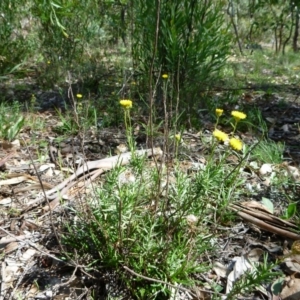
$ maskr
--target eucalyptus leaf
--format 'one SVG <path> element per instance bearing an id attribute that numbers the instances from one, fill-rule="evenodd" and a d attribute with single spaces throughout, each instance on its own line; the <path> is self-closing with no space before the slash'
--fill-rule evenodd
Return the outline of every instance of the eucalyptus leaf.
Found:
<path id="1" fill-rule="evenodd" d="M 263 196 L 261 201 L 263 205 L 264 204 L 268 210 L 272 212 L 273 214 L 274 212 L 274 206 L 271 200 L 267 198 L 264 197 Z"/>

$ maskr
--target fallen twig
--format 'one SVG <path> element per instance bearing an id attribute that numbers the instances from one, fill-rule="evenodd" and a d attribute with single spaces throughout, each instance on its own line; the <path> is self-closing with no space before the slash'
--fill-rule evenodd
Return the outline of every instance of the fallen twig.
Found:
<path id="1" fill-rule="evenodd" d="M 274 233 L 284 237 L 289 238 L 295 240 L 300 240 L 300 235 L 288 229 L 295 229 L 294 224 L 284 220 L 282 220 L 275 216 L 256 210 L 258 211 L 243 208 L 237 205 L 231 205 L 230 208 L 237 212 L 237 214 L 245 220 L 253 224 L 266 231 Z M 285 229 L 280 228 L 277 226 L 286 227 Z M 273 222 L 276 225 L 269 224 Z"/>
<path id="2" fill-rule="evenodd" d="M 129 152 L 107 158 L 100 160 L 92 161 L 88 161 L 73 174 L 62 182 L 50 190 L 45 191 L 44 195 L 35 200 L 28 204 L 27 208 L 22 211 L 25 212 L 29 210 L 42 202 L 46 201 L 46 199 L 51 200 L 50 205 L 45 206 L 43 209 L 46 211 L 50 209 L 53 210 L 59 203 L 60 198 L 64 196 L 70 188 L 77 183 L 73 181 L 79 179 L 86 175 L 86 180 L 93 179 L 93 180 L 98 176 L 104 172 L 110 170 L 119 165 L 125 165 L 129 163 L 132 157 L 132 153 Z M 162 152 L 160 148 L 153 148 L 155 149 L 138 150 L 134 152 L 135 156 L 161 156 Z"/>
<path id="3" fill-rule="evenodd" d="M 132 270 L 126 266 L 123 266 L 124 269 L 134 275 L 141 278 L 146 279 L 144 280 L 155 282 L 164 284 L 169 286 L 170 287 L 190 293 L 193 297 L 197 297 L 197 295 L 195 294 L 190 290 L 183 287 L 177 286 L 167 282 L 161 280 L 148 277 L 137 273 Z M 200 291 L 209 293 L 213 293 L 210 291 L 202 290 L 198 290 Z"/>

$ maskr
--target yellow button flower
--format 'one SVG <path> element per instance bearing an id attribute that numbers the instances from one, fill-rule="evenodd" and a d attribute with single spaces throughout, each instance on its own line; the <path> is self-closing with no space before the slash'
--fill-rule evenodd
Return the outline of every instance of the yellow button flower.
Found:
<path id="1" fill-rule="evenodd" d="M 181 135 L 180 134 L 176 134 L 175 137 L 175 138 L 178 143 L 181 139 Z"/>
<path id="2" fill-rule="evenodd" d="M 213 131 L 213 136 L 216 137 L 219 141 L 226 142 L 224 141 L 228 140 L 228 135 L 225 133 L 217 129 Z"/>
<path id="3" fill-rule="evenodd" d="M 78 98 L 82 98 L 82 94 L 77 94 L 76 97 Z"/>
<path id="4" fill-rule="evenodd" d="M 123 99 L 125 100 L 120 100 L 120 105 L 124 107 L 122 108 L 128 109 L 132 108 L 132 102 L 131 100 Z"/>
<path id="5" fill-rule="evenodd" d="M 299 255 L 300 253 L 300 240 L 296 240 L 292 245 L 291 250 L 292 250 L 292 254 L 294 254 Z"/>
<path id="6" fill-rule="evenodd" d="M 218 118 L 219 117 L 223 114 L 223 109 L 218 109 L 218 107 L 215 111 Z"/>
<path id="7" fill-rule="evenodd" d="M 247 117 L 246 114 L 245 114 L 242 112 L 236 111 L 232 111 L 231 114 L 235 119 L 237 122 L 241 120 L 246 118 Z"/>
<path id="8" fill-rule="evenodd" d="M 162 77 L 164 79 L 168 79 L 168 74 L 163 74 Z"/>
<path id="9" fill-rule="evenodd" d="M 231 138 L 229 142 L 230 146 L 235 150 L 239 151 L 242 150 L 243 146 L 243 144 L 240 140 L 235 138 Z"/>

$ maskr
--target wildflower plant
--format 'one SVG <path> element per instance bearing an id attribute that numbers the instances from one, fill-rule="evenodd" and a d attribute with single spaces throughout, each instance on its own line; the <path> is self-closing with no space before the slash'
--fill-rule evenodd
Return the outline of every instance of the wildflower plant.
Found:
<path id="1" fill-rule="evenodd" d="M 219 122 L 219 119 L 220 117 L 223 113 L 223 109 L 216 108 L 218 109 L 215 110 L 217 119 L 215 126 L 215 130 L 216 129 Z"/>
<path id="2" fill-rule="evenodd" d="M 236 111 L 232 111 L 231 114 L 234 118 L 235 119 L 235 123 L 233 125 L 233 134 L 236 131 L 237 125 L 239 121 L 245 119 L 247 117 L 246 114 L 245 114 L 242 112 Z"/>
<path id="3" fill-rule="evenodd" d="M 122 99 L 124 100 L 120 100 L 120 104 L 122 107 L 124 111 L 124 119 L 126 131 L 126 135 L 129 148 L 133 153 L 134 149 L 134 143 L 133 139 L 131 121 L 130 110 L 132 107 L 132 101 L 127 99 Z"/>
<path id="4" fill-rule="evenodd" d="M 178 150 L 179 146 L 182 141 L 182 136 L 179 132 L 178 134 L 175 134 L 175 156 L 177 159 L 178 155 Z"/>
<path id="5" fill-rule="evenodd" d="M 231 114 L 234 118 L 236 123 L 232 124 L 233 128 L 233 132 L 231 133 L 232 137 L 230 138 L 228 134 L 222 131 L 217 129 L 218 122 L 220 117 L 223 113 L 223 109 L 217 108 L 215 111 L 217 119 L 215 126 L 215 130 L 213 131 L 213 135 L 217 140 L 221 142 L 228 143 L 233 150 L 240 151 L 243 149 L 243 145 L 242 141 L 233 136 L 236 130 L 238 122 L 244 119 L 248 116 L 242 112 L 236 111 L 232 111 Z"/>
<path id="6" fill-rule="evenodd" d="M 210 157 L 208 161 L 212 164 L 215 160 L 214 155 L 215 153 L 216 141 L 223 143 L 225 146 L 230 147 L 233 151 L 239 152 L 243 150 L 243 143 L 241 140 L 234 136 L 234 132 L 236 131 L 237 125 L 239 121 L 246 118 L 246 114 L 234 110 L 231 114 L 235 119 L 235 124 L 232 124 L 233 128 L 233 133 L 228 134 L 216 128 L 218 124 L 219 118 L 223 113 L 223 109 L 217 108 L 215 111 L 217 118 L 215 126 L 215 129 L 212 134 L 214 138 L 213 141 Z M 230 185 L 235 183 L 238 173 L 239 168 L 235 167 L 226 177 L 224 184 L 227 180 L 230 176 Z M 225 160 L 227 159 L 231 152 L 228 148 L 225 151 L 225 153 L 219 160 L 218 166 L 222 165 Z M 246 156 L 243 158 L 240 157 L 240 161 L 239 165 L 241 164 Z"/>
<path id="7" fill-rule="evenodd" d="M 220 142 L 226 144 L 227 150 L 217 164 L 215 159 L 211 159 L 204 167 L 191 174 L 183 170 L 178 160 L 171 172 L 162 164 L 161 170 L 145 163 L 145 157 L 136 156 L 130 162 L 134 175 L 134 180 L 122 184 L 119 176 L 127 170 L 124 166 L 118 166 L 107 173 L 102 186 L 95 189 L 95 197 L 89 201 L 88 208 L 82 206 L 81 217 L 84 221 L 68 227 L 64 239 L 64 244 L 71 249 L 76 249 L 80 257 L 90 253 L 92 261 L 90 265 L 98 266 L 102 269 L 115 270 L 120 274 L 119 280 L 123 281 L 137 299 L 171 299 L 172 292 L 164 282 L 186 286 L 195 286 L 193 275 L 207 271 L 210 267 L 206 261 L 199 263 L 202 256 L 206 255 L 207 251 L 216 252 L 214 236 L 205 224 L 211 224 L 211 217 L 215 216 L 224 219 L 229 219 L 225 204 L 232 200 L 237 187 L 243 182 L 239 175 L 239 168 L 235 168 L 231 171 L 221 165 L 231 152 L 229 148 L 234 146 L 236 151 L 239 151 L 239 142 L 230 140 L 237 138 L 216 128 L 213 134 L 214 148 Z M 131 111 L 133 104 L 131 100 L 126 99 L 118 101 L 123 110 L 127 137 L 129 148 L 134 151 L 134 144 L 132 138 Z M 175 144 L 177 157 L 179 145 L 184 144 L 182 131 L 174 131 L 172 138 Z M 145 281 L 129 274 L 128 269 L 147 278 L 152 278 L 158 282 Z M 211 153 L 215 154 L 212 148 Z"/>

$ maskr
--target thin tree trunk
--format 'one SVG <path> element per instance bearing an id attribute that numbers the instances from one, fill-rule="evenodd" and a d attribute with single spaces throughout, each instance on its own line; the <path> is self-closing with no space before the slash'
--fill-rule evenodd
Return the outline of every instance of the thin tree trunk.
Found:
<path id="1" fill-rule="evenodd" d="M 296 10 L 295 27 L 293 39 L 293 50 L 294 52 L 298 52 L 299 48 L 298 50 L 298 44 L 299 28 L 299 20 L 300 22 L 299 13 L 299 9 L 297 6 Z"/>
<path id="2" fill-rule="evenodd" d="M 285 48 L 289 41 L 292 35 L 294 23 L 294 8 L 295 7 L 291 6 L 291 26 L 289 32 L 289 36 L 287 37 L 283 43 L 282 52 L 283 56 L 285 53 Z"/>
<path id="3" fill-rule="evenodd" d="M 227 9 L 227 14 L 229 15 L 231 23 L 234 29 L 235 34 L 239 49 L 241 54 L 243 55 L 242 45 L 241 44 L 238 32 L 238 29 L 234 21 L 234 14 L 235 16 L 234 7 L 232 1 L 229 1 Z"/>

